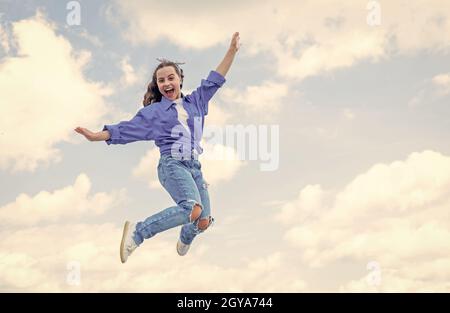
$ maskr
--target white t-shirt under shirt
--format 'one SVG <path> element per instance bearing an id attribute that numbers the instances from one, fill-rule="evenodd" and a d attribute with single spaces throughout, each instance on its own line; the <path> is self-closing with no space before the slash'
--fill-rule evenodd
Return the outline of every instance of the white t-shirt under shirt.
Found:
<path id="1" fill-rule="evenodd" d="M 175 100 L 178 117 L 179 122 L 184 126 L 188 133 L 190 133 L 190 130 L 187 123 L 188 118 L 188 114 L 184 107 L 182 103 L 183 102 L 182 98 L 179 98 Z"/>

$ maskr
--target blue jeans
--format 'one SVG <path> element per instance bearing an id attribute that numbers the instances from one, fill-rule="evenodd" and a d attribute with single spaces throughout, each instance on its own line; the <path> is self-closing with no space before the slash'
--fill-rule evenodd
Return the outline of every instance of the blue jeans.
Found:
<path id="1" fill-rule="evenodd" d="M 136 224 L 136 229 L 133 238 L 138 246 L 145 240 L 152 237 L 156 234 L 183 224 L 180 235 L 180 240 L 185 244 L 191 244 L 196 235 L 204 231 L 197 226 L 200 219 L 208 219 L 210 223 L 213 219 L 209 216 L 211 215 L 208 185 L 204 179 L 201 170 L 201 163 L 196 159 L 188 159 L 182 160 L 176 159 L 169 155 L 162 155 L 159 161 L 158 168 L 158 177 L 161 184 L 168 192 L 177 205 L 165 209 L 147 218 L 143 221 Z M 192 222 L 190 220 L 192 208 L 198 203 L 202 209 L 201 216 Z"/>

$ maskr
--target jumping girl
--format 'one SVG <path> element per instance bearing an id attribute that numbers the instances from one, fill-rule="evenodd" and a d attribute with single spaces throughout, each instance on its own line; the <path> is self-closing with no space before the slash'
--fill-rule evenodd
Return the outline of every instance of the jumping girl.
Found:
<path id="1" fill-rule="evenodd" d="M 141 140 L 154 140 L 160 151 L 160 158 L 157 169 L 159 181 L 177 204 L 135 223 L 126 221 L 124 226 L 120 249 L 120 256 L 122 263 L 126 262 L 129 255 L 146 240 L 161 232 L 177 226 L 182 225 L 181 231 L 176 247 L 178 253 L 181 257 L 186 254 L 192 242 L 196 236 L 206 230 L 213 220 L 211 214 L 210 201 L 206 182 L 203 177 L 198 157 L 203 151 L 199 144 L 201 139 L 204 123 L 204 119 L 208 112 L 208 102 L 225 81 L 225 76 L 229 69 L 239 48 L 239 32 L 233 34 L 230 46 L 222 61 L 215 70 L 210 72 L 207 78 L 201 81 L 201 85 L 189 95 L 184 96 L 181 92 L 184 77 L 183 72 L 178 63 L 160 59 L 160 63 L 155 69 L 143 101 L 144 107 L 129 121 L 123 121 L 114 125 L 105 125 L 102 131 L 95 133 L 85 128 L 78 127 L 74 130 L 83 135 L 90 141 L 104 141 L 108 144 L 124 144 Z"/>

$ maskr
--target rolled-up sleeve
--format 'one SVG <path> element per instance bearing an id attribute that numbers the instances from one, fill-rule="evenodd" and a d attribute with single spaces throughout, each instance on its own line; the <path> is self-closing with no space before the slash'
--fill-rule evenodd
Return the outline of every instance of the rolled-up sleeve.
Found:
<path id="1" fill-rule="evenodd" d="M 206 79 L 203 79 L 200 86 L 190 95 L 192 99 L 196 103 L 203 115 L 207 115 L 208 111 L 208 107 L 209 101 L 220 87 L 225 83 L 226 79 L 219 73 L 215 71 L 211 71 Z"/>
<path id="2" fill-rule="evenodd" d="M 108 130 L 110 134 L 110 138 L 105 141 L 108 145 L 113 144 L 124 144 L 136 141 L 145 140 L 154 140 L 154 131 L 152 125 L 151 117 L 143 115 L 143 108 L 129 121 L 123 121 L 117 124 L 113 125 L 104 125 L 103 130 Z"/>

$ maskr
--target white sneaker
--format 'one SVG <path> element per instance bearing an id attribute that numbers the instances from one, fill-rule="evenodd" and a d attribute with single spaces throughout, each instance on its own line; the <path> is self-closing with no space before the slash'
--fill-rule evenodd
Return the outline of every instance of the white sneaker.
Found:
<path id="1" fill-rule="evenodd" d="M 184 256 L 188 251 L 190 247 L 190 245 L 185 244 L 179 239 L 177 243 L 177 251 L 180 256 Z"/>
<path id="2" fill-rule="evenodd" d="M 133 238 L 133 234 L 134 234 L 136 228 L 136 224 L 128 221 L 126 221 L 124 225 L 122 240 L 121 239 L 120 254 L 121 262 L 124 263 L 127 261 L 128 256 L 132 254 L 133 251 L 137 248 L 137 244 L 135 242 Z"/>

